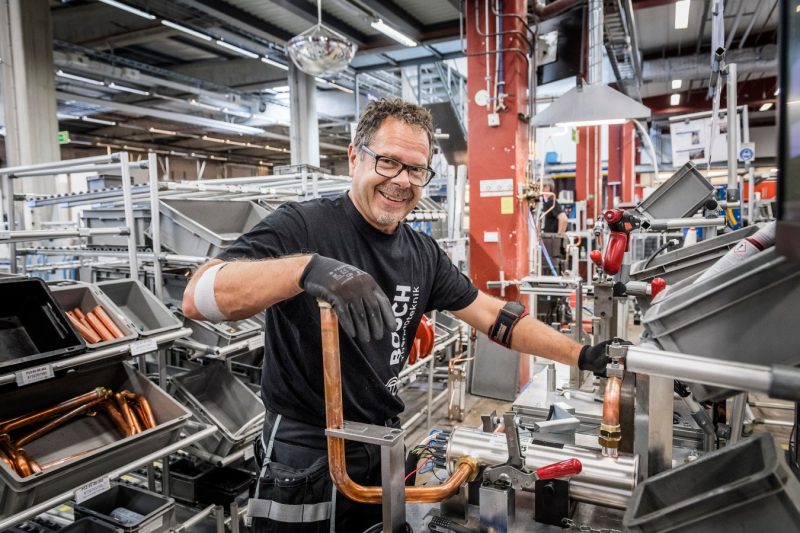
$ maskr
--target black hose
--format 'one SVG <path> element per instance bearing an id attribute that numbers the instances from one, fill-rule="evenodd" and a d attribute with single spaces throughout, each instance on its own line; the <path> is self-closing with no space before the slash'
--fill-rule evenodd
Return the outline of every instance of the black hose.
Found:
<path id="1" fill-rule="evenodd" d="M 643 270 L 647 268 L 655 257 L 670 246 L 674 246 L 678 244 L 678 241 L 675 239 L 669 239 L 663 244 L 647 259 L 645 264 L 642 269 Z"/>

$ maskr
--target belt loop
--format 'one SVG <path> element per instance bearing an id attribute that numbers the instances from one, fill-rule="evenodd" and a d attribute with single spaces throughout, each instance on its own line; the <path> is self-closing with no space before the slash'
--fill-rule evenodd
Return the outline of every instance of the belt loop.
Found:
<path id="1" fill-rule="evenodd" d="M 269 441 L 265 449 L 265 464 L 269 462 L 271 457 L 275 437 L 282 418 L 282 414 L 278 414 L 275 420 L 270 436 Z M 263 443 L 263 431 L 261 437 Z"/>

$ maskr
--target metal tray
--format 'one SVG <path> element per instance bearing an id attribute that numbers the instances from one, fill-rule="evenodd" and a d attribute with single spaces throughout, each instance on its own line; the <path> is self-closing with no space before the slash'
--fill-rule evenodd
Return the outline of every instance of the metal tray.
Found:
<path id="1" fill-rule="evenodd" d="M 130 279 L 123 279 L 98 283 L 97 287 L 112 301 L 117 305 L 119 309 L 135 327 L 139 335 L 147 336 L 182 327 L 182 320 L 169 310 L 154 294 L 144 287 L 138 280 Z"/>
<path id="2" fill-rule="evenodd" d="M 65 311 L 75 308 L 80 308 L 84 313 L 88 313 L 96 306 L 102 306 L 111 319 L 124 335 L 120 338 L 94 343 L 85 342 L 88 348 L 95 349 L 123 342 L 130 342 L 138 337 L 138 333 L 134 325 L 106 295 L 96 286 L 88 283 L 73 281 L 60 281 L 48 283 L 53 294 L 54 298 Z"/>
<path id="3" fill-rule="evenodd" d="M 695 213 L 713 193 L 713 187 L 707 179 L 703 177 L 692 162 L 687 162 L 674 174 L 636 207 L 636 211 L 652 219 L 666 219 L 687 217 Z"/>
<path id="4" fill-rule="evenodd" d="M 41 463 L 67 457 L 88 449 L 92 450 L 82 456 L 26 478 L 21 478 L 0 462 L 0 516 L 8 516 L 69 490 L 166 446 L 178 440 L 180 429 L 192 415 L 168 394 L 125 363 L 114 363 L 75 371 L 55 380 L 50 380 L 5 392 L 0 397 L 0 421 L 42 409 L 101 386 L 116 390 L 125 389 L 144 395 L 151 404 L 158 426 L 131 437 L 121 438 L 113 424 L 104 417 L 82 417 L 73 421 L 26 446 L 26 451 Z"/>

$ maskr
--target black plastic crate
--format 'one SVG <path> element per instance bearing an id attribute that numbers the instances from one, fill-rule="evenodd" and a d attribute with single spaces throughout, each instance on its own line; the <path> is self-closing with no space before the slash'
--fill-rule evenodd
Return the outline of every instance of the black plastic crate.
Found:
<path id="1" fill-rule="evenodd" d="M 64 356 L 82 352 L 85 348 L 85 344 L 55 300 L 45 283 L 39 279 L 24 279 L 9 278 L 0 280 L 0 371 L 7 372 L 42 363 Z"/>
<path id="2" fill-rule="evenodd" d="M 64 528 L 59 530 L 59 533 L 119 533 L 120 529 L 95 518 L 90 517 L 86 517 L 76 521 L 72 524 Z"/>
<path id="3" fill-rule="evenodd" d="M 198 483 L 197 497 L 199 502 L 206 504 L 212 504 L 227 506 L 231 503 L 241 494 L 248 491 L 251 485 L 254 481 L 254 476 L 251 472 L 237 468 L 229 467 L 224 467 L 220 468 L 215 468 L 201 477 Z"/>
<path id="4" fill-rule="evenodd" d="M 136 533 L 143 531 L 150 533 L 159 533 L 167 531 L 175 524 L 175 503 L 173 499 L 139 488 L 122 484 L 113 484 L 111 489 L 75 506 L 74 511 L 76 518 L 93 517 L 126 533 Z"/>
<path id="5" fill-rule="evenodd" d="M 198 501 L 198 484 L 201 477 L 209 472 L 213 467 L 207 464 L 194 464 L 189 458 L 183 457 L 170 463 L 169 476 L 169 495 L 178 500 L 191 503 Z"/>

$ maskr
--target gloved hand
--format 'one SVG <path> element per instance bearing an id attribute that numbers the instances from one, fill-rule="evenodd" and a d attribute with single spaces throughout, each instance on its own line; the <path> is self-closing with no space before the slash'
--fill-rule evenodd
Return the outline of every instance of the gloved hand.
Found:
<path id="1" fill-rule="evenodd" d="M 608 345 L 616 342 L 623 345 L 632 345 L 631 342 L 618 338 L 613 339 L 605 341 L 595 345 L 584 345 L 580 353 L 578 361 L 578 368 L 581 370 L 587 370 L 599 375 L 605 376 L 606 370 L 606 366 L 612 361 L 606 354 L 606 349 Z"/>
<path id="2" fill-rule="evenodd" d="M 334 259 L 314 254 L 305 269 L 300 280 L 300 285 L 309 295 L 330 303 L 337 314 L 343 330 L 351 337 L 356 337 L 364 343 L 372 339 L 380 340 L 383 336 L 384 330 L 393 331 L 395 326 L 394 315 L 388 298 L 369 274 L 353 266 Z"/>

